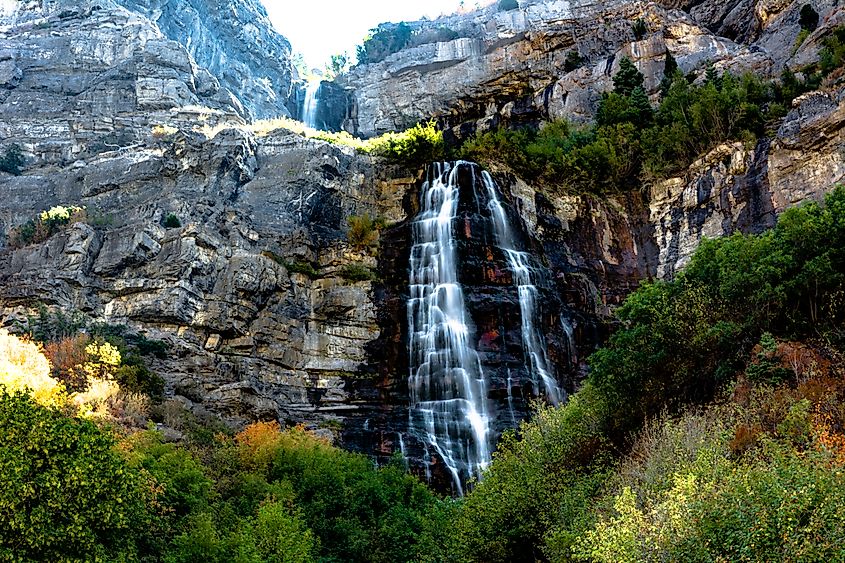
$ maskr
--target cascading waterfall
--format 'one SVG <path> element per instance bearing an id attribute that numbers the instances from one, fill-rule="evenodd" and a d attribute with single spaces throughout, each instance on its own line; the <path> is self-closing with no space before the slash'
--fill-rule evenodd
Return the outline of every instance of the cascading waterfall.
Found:
<path id="1" fill-rule="evenodd" d="M 487 192 L 489 208 L 498 245 L 505 253 L 518 293 L 521 317 L 521 333 L 524 352 L 528 361 L 536 393 L 541 382 L 547 399 L 556 406 L 563 399 L 562 392 L 550 370 L 545 341 L 542 333 L 535 324 L 538 313 L 538 291 L 533 279 L 533 272 L 530 263 L 530 255 L 515 248 L 516 244 L 506 214 L 498 197 L 497 186 L 488 172 L 482 171 L 482 180 Z"/>
<path id="2" fill-rule="evenodd" d="M 477 352 L 472 344 L 463 292 L 457 278 L 456 247 L 454 232 L 459 197 L 458 172 L 470 163 L 459 162 L 452 164 L 433 164 L 429 179 L 422 187 L 420 212 L 412 224 L 413 242 L 410 258 L 410 296 L 408 307 L 410 368 L 409 385 L 411 404 L 409 426 L 412 433 L 427 446 L 432 447 L 444 462 L 450 472 L 458 494 L 463 494 L 463 484 L 471 476 L 479 477 L 490 460 L 490 419 L 487 409 L 487 384 Z"/>
<path id="3" fill-rule="evenodd" d="M 320 80 L 311 80 L 306 83 L 305 95 L 302 112 L 302 120 L 307 127 L 318 129 L 319 127 L 317 121 L 318 96 L 321 85 Z"/>

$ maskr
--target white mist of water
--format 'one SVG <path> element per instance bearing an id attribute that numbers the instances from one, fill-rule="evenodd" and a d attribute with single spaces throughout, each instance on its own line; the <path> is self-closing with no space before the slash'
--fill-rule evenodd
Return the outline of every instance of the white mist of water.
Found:
<path id="1" fill-rule="evenodd" d="M 313 80 L 306 83 L 305 96 L 303 104 L 302 119 L 306 126 L 315 129 L 319 129 L 317 121 L 317 116 L 318 98 L 321 82 L 317 80 Z"/>
<path id="2" fill-rule="evenodd" d="M 412 224 L 413 242 L 410 259 L 410 296 L 408 308 L 410 368 L 409 385 L 411 404 L 409 425 L 412 432 L 439 455 L 450 472 L 458 494 L 463 494 L 463 485 L 470 476 L 479 477 L 490 461 L 490 419 L 487 409 L 487 385 L 478 355 L 472 343 L 462 288 L 457 279 L 457 258 L 454 231 L 458 205 L 458 171 L 469 163 L 458 162 L 453 164 L 432 164 L 431 177 L 422 187 L 420 212 Z"/>
<path id="3" fill-rule="evenodd" d="M 497 186 L 488 172 L 482 171 L 482 180 L 487 192 L 488 202 L 498 246 L 504 251 L 518 291 L 521 317 L 521 333 L 524 352 L 528 361 L 536 392 L 540 383 L 542 383 L 546 397 L 553 404 L 559 404 L 564 397 L 549 367 L 545 340 L 536 323 L 538 312 L 538 291 L 533 278 L 533 273 L 528 253 L 516 250 L 516 243 L 508 220 L 497 193 Z"/>

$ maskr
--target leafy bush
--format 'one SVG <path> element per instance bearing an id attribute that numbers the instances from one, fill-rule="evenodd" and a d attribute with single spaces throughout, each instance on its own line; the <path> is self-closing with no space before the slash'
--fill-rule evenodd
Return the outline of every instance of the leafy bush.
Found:
<path id="1" fill-rule="evenodd" d="M 573 71 L 582 66 L 584 62 L 584 60 L 576 49 L 572 50 L 568 51 L 564 63 L 564 71 L 569 72 Z"/>
<path id="2" fill-rule="evenodd" d="M 0 481 L 0 558 L 7 560 L 67 561 L 72 560 L 132 560 L 137 558 L 137 538 L 143 537 L 149 515 L 146 506 L 145 482 L 129 467 L 116 449 L 113 439 L 90 422 L 68 418 L 56 411 L 39 406 L 28 396 L 0 390 Z"/>
<path id="3" fill-rule="evenodd" d="M 379 240 L 379 230 L 375 221 L 371 216 L 364 215 L 362 216 L 350 216 L 347 221 L 349 226 L 347 237 L 351 245 L 359 250 L 370 250 L 377 247 Z"/>
<path id="4" fill-rule="evenodd" d="M 9 333 L 5 330 L 0 330 L 0 389 L 4 388 L 8 392 L 26 392 L 30 394 L 34 401 L 42 405 L 60 407 L 66 400 L 65 389 L 61 382 L 51 376 L 51 367 L 48 360 L 35 343 L 21 339 Z"/>
<path id="5" fill-rule="evenodd" d="M 508 11 L 518 9 L 519 7 L 517 0 L 499 0 L 497 6 L 500 11 Z"/>
<path id="6" fill-rule="evenodd" d="M 317 279 L 321 277 L 320 272 L 314 267 L 313 263 L 306 261 L 292 261 L 294 262 L 285 261 L 283 264 L 290 274 L 298 273 L 306 276 L 311 279 Z"/>
<path id="7" fill-rule="evenodd" d="M 412 32 L 410 27 L 404 21 L 397 24 L 381 24 L 375 28 L 371 29 L 369 35 L 364 40 L 363 44 L 357 46 L 356 51 L 358 64 L 368 64 L 380 62 L 389 56 L 405 47 L 411 38 Z"/>
<path id="8" fill-rule="evenodd" d="M 355 282 L 362 281 L 375 281 L 378 277 L 372 269 L 363 264 L 357 263 L 353 263 L 344 265 L 340 272 L 340 276 L 346 280 Z"/>
<path id="9" fill-rule="evenodd" d="M 445 153 L 445 148 L 442 131 L 438 131 L 435 122 L 431 121 L 425 124 L 418 124 L 404 132 L 396 133 L 387 133 L 369 141 L 364 151 L 386 158 L 411 170 L 419 170 L 431 162 L 443 160 Z"/>
<path id="10" fill-rule="evenodd" d="M 46 241 L 60 230 L 63 226 L 78 222 L 85 222 L 87 218 L 84 207 L 73 206 L 55 206 L 46 211 L 42 212 L 34 219 L 18 227 L 11 230 L 8 236 L 8 243 L 13 248 L 19 248 L 31 244 L 36 244 Z"/>
<path id="11" fill-rule="evenodd" d="M 166 228 L 181 228 L 181 221 L 175 214 L 171 213 L 164 218 L 163 225 Z"/>
<path id="12" fill-rule="evenodd" d="M 13 143 L 6 148 L 1 158 L 0 156 L 0 172 L 4 172 L 18 176 L 22 171 L 25 161 L 20 145 Z"/>

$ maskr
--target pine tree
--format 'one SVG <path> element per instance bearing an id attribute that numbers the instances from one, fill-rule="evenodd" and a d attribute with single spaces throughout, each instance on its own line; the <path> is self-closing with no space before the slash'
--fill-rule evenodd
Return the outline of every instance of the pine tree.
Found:
<path id="1" fill-rule="evenodd" d="M 722 77 L 716 70 L 712 63 L 708 63 L 705 74 L 705 84 L 713 84 L 717 90 L 721 90 L 722 84 Z"/>
<path id="2" fill-rule="evenodd" d="M 627 96 L 630 96 L 634 89 L 638 87 L 643 87 L 644 81 L 644 76 L 629 58 L 623 57 L 620 62 L 620 70 L 613 76 L 614 92 Z"/>
<path id="3" fill-rule="evenodd" d="M 647 94 L 642 86 L 634 88 L 629 98 L 631 110 L 634 116 L 633 123 L 642 128 L 651 124 L 653 117 L 653 109 L 651 105 Z"/>
<path id="4" fill-rule="evenodd" d="M 660 91 L 661 99 L 667 95 L 675 76 L 679 69 L 677 62 L 669 50 L 667 49 L 666 51 L 664 64 L 663 77 L 660 84 Z"/>

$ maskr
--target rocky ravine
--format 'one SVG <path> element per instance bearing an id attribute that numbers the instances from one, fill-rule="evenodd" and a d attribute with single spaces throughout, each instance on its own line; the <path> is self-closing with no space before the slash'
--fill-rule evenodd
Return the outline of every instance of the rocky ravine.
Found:
<path id="1" fill-rule="evenodd" d="M 100 224 L 75 223 L 43 244 L 0 251 L 0 304 L 7 325 L 39 302 L 82 311 L 95 319 L 126 324 L 171 344 L 170 357 L 154 366 L 167 380 L 169 393 L 196 412 L 217 415 L 234 425 L 271 418 L 341 429 L 343 444 L 372 453 L 390 456 L 407 421 L 406 312 L 410 219 L 416 211 L 420 176 L 348 150 L 279 130 L 258 136 L 243 119 L 275 107 L 267 91 L 248 86 L 273 74 L 277 96 L 285 91 L 284 64 L 271 55 L 285 50 L 285 43 L 267 31 L 257 3 L 233 2 L 258 31 L 222 29 L 240 22 L 202 17 L 199 3 L 180 27 L 167 6 L 149 12 L 127 9 L 133 3 L 106 1 L 18 3 L 15 11 L 0 16 L 0 148 L 17 141 L 25 150 L 28 166 L 21 177 L 0 174 L 0 226 L 5 232 L 55 204 L 84 205 Z M 577 384 L 586 354 L 603 338 L 603 318 L 643 279 L 670 276 L 685 264 L 701 237 L 767 228 L 783 208 L 820 197 L 843 176 L 843 89 L 803 95 L 775 135 L 753 147 L 726 144 L 701 158 L 684 176 L 653 184 L 648 192 L 600 199 L 539 191 L 503 169 L 494 171 L 524 243 L 546 267 L 543 322 L 558 376 L 570 390 Z M 550 31 L 547 15 L 564 9 L 561 2 L 525 4 L 520 11 L 471 16 L 459 25 L 484 27 L 490 39 L 424 46 L 350 75 L 374 101 L 414 84 L 414 116 L 438 115 L 459 134 L 499 122 L 565 115 L 585 118 L 598 92 L 607 87 L 618 53 L 636 54 L 651 86 L 659 83 L 664 46 L 677 47 L 682 68 L 723 52 L 722 64 L 772 70 L 781 62 L 770 53 L 712 35 L 711 24 L 655 4 L 609 5 L 605 40 L 582 34 L 592 52 L 590 65 L 563 76 L 556 72 L 572 34 Z M 460 240 L 466 256 L 467 295 L 478 327 L 478 348 L 494 378 L 494 401 L 504 399 L 504 369 L 519 363 L 511 281 L 466 196 Z M 376 255 L 352 247 L 346 239 L 347 219 L 354 215 L 383 216 L 388 222 Z M 407 108 L 362 104 L 359 97 L 357 123 L 372 122 L 371 131 L 395 127 Z M 610 14 L 647 14 L 652 35 L 638 42 L 629 37 L 629 24 Z M 376 269 L 379 281 L 347 281 L 342 271 L 351 264 Z M 233 38 L 256 37 L 262 48 L 240 59 Z M 232 77 L 219 76 L 213 65 L 224 55 L 241 61 Z M 173 212 L 183 226 L 165 229 L 162 219 Z M 311 262 L 315 276 L 292 271 Z M 527 74 L 533 93 L 512 86 L 524 82 Z M 813 35 L 794 57 L 812 48 Z M 580 91 L 564 86 L 577 78 Z"/>

